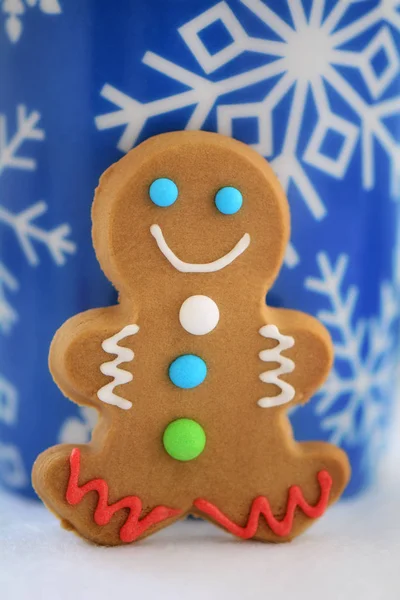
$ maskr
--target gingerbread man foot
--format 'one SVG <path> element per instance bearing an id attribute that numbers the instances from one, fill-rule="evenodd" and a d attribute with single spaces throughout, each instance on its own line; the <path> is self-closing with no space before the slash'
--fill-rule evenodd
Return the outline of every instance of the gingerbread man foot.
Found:
<path id="1" fill-rule="evenodd" d="M 242 493 L 232 494 L 224 504 L 219 506 L 206 498 L 199 498 L 194 501 L 195 513 L 213 522 L 230 533 L 242 539 L 252 539 L 261 541 L 278 542 L 289 541 L 306 529 L 317 519 L 322 516 L 330 505 L 335 502 L 342 492 L 348 476 L 348 468 L 345 454 L 339 449 L 328 444 L 312 443 L 298 444 L 299 453 L 295 460 L 287 454 L 287 459 L 293 463 L 290 467 L 281 462 L 279 467 L 285 470 L 285 479 L 278 485 L 277 480 L 271 482 L 270 474 L 265 478 L 260 472 L 258 489 L 246 501 L 245 497 L 246 484 L 243 484 Z M 282 457 L 286 453 L 282 449 Z"/>
<path id="2" fill-rule="evenodd" d="M 275 538 L 285 542 L 298 534 L 299 527 L 295 525 L 295 519 L 316 519 L 323 515 L 328 505 L 330 492 L 332 484 L 332 479 L 328 471 L 324 470 L 317 473 L 317 478 L 320 489 L 318 499 L 315 504 L 310 504 L 305 498 L 299 485 L 292 485 L 288 490 L 286 509 L 281 519 L 276 518 L 267 496 L 258 496 L 252 501 L 247 520 L 245 525 L 241 525 L 230 518 L 214 504 L 202 498 L 196 500 L 193 505 L 197 511 L 229 532 L 242 539 L 257 539 L 263 541 L 276 541 Z M 264 525 L 261 520 L 262 516 Z"/>
<path id="3" fill-rule="evenodd" d="M 62 446 L 51 454 L 47 453 L 38 458 L 35 464 L 33 476 L 39 494 L 41 484 L 46 483 L 42 496 L 47 498 L 52 495 L 52 503 L 47 507 L 61 517 L 64 528 L 74 531 L 91 541 L 103 545 L 116 545 L 133 542 L 169 525 L 184 515 L 182 510 L 161 505 L 149 509 L 139 496 L 127 495 L 111 504 L 112 492 L 107 481 L 100 477 L 90 479 L 86 482 L 82 482 L 82 453 L 80 447 Z M 66 494 L 59 495 L 62 484 L 67 479 Z M 91 462 L 89 454 L 83 452 L 85 465 Z"/>

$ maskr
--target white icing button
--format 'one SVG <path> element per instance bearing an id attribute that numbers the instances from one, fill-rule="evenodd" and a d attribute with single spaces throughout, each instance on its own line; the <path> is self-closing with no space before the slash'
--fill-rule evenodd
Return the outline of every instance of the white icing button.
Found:
<path id="1" fill-rule="evenodd" d="M 202 295 L 196 295 L 188 298 L 184 301 L 180 309 L 179 317 L 180 323 L 187 332 L 196 335 L 204 335 L 212 331 L 218 323 L 219 319 L 219 310 L 217 305 L 210 297 Z"/>

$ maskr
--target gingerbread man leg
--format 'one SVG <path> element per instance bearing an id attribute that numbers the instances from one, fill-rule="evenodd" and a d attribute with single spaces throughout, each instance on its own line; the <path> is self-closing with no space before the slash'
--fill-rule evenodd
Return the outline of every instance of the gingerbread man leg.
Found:
<path id="1" fill-rule="evenodd" d="M 61 445 L 53 448 L 40 455 L 34 466 L 33 479 L 35 487 L 50 510 L 60 518 L 63 526 L 96 543 L 104 545 L 116 545 L 133 542 L 169 525 L 185 515 L 181 509 L 161 505 L 149 507 L 145 498 L 134 494 L 134 490 L 129 494 L 116 492 L 120 486 L 120 474 L 113 480 L 107 480 L 101 476 L 101 464 L 107 460 L 103 453 L 96 454 L 86 446 Z"/>
<path id="2" fill-rule="evenodd" d="M 341 494 L 349 478 L 349 467 L 345 453 L 333 446 L 323 443 L 311 442 L 298 444 L 287 453 L 282 447 L 273 464 L 266 464 L 264 472 L 260 472 L 255 481 L 254 474 L 250 474 L 250 481 L 241 480 L 241 486 L 236 489 L 229 496 L 223 492 L 211 494 L 212 499 L 197 498 L 194 503 L 195 513 L 210 520 L 232 534 L 242 539 L 253 539 L 266 542 L 282 542 L 289 541 L 311 526 Z"/>

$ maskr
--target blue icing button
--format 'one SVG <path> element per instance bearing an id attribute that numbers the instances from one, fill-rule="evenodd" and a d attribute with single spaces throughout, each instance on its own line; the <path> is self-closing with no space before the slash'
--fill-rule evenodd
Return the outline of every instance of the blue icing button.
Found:
<path id="1" fill-rule="evenodd" d="M 154 204 L 160 207 L 166 207 L 170 206 L 177 200 L 178 196 L 178 188 L 174 181 L 170 179 L 166 178 L 158 178 L 151 183 L 149 190 L 149 194 L 150 198 Z"/>
<path id="2" fill-rule="evenodd" d="M 240 209 L 243 202 L 243 198 L 241 192 L 237 188 L 233 187 L 222 187 L 217 193 L 215 197 L 215 203 L 217 208 L 222 214 L 227 215 L 231 215 L 237 213 Z"/>
<path id="3" fill-rule="evenodd" d="M 173 384 L 178 387 L 184 389 L 191 389 L 201 384 L 205 380 L 207 373 L 207 367 L 205 361 L 196 355 L 191 354 L 187 354 L 177 357 L 171 364 L 169 368 L 169 377 Z"/>

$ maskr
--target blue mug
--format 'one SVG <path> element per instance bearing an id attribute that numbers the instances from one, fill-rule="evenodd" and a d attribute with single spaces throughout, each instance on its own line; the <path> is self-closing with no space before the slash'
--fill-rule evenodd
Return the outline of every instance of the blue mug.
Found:
<path id="1" fill-rule="evenodd" d="M 49 342 L 57 327 L 70 316 L 88 308 L 114 303 L 115 294 L 96 263 L 90 240 L 90 207 L 93 191 L 103 170 L 143 139 L 160 132 L 185 129 L 205 129 L 233 136 L 253 146 L 272 163 L 289 198 L 292 215 L 292 237 L 283 269 L 269 297 L 270 304 L 295 308 L 314 314 L 329 328 L 336 346 L 335 366 L 323 390 L 303 408 L 297 408 L 291 415 L 297 439 L 328 439 L 347 450 L 354 470 L 347 494 L 360 492 L 374 479 L 391 418 L 398 341 L 399 279 L 396 269 L 399 223 L 396 200 L 399 194 L 400 16 L 393 2 L 245 0 L 130 0 L 116 7 L 106 0 L 4 0 L 0 21 L 0 481 L 8 488 L 30 495 L 29 471 L 35 457 L 43 448 L 61 441 L 85 442 L 95 419 L 91 410 L 79 408 L 62 398 L 46 369 Z"/>

